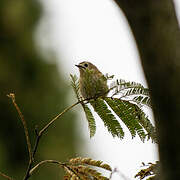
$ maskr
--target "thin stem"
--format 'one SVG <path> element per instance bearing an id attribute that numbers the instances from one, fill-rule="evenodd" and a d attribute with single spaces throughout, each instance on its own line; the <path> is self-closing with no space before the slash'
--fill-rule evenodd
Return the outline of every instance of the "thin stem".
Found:
<path id="1" fill-rule="evenodd" d="M 8 94 L 10 95 L 6 95 L 10 98 L 11 98 L 12 101 L 18 113 L 23 125 L 26 139 L 27 144 L 28 148 L 29 156 L 30 161 L 32 161 L 33 158 L 32 157 L 31 145 L 28 131 L 27 125 L 23 115 L 20 109 L 16 103 L 15 98 L 15 94 L 13 93 Z"/>
<path id="2" fill-rule="evenodd" d="M 64 163 L 62 163 L 56 160 L 45 160 L 40 162 L 30 170 L 29 173 L 30 176 L 42 165 L 46 163 L 58 164 L 59 165 L 63 168 L 66 168 L 73 173 L 81 180 L 83 180 L 81 178 L 71 167 Z"/>
<path id="3" fill-rule="evenodd" d="M 42 165 L 46 163 L 52 163 L 61 165 L 62 163 L 58 161 L 54 160 L 45 160 L 43 161 L 42 161 L 35 166 L 29 171 L 29 175 L 31 176 L 37 168 L 38 168 Z"/>
<path id="4" fill-rule="evenodd" d="M 32 156 L 33 160 L 36 153 L 39 143 L 41 137 L 46 130 L 59 118 L 65 113 L 71 109 L 75 106 L 87 100 L 90 100 L 90 97 L 89 99 L 85 99 L 81 101 L 79 101 L 75 103 L 69 107 L 68 107 L 65 109 L 54 118 L 46 125 L 38 132 L 40 133 L 37 133 L 37 135 L 34 147 L 32 152 Z M 26 180 L 31 176 L 30 172 L 32 165 L 33 162 L 31 161 L 29 161 L 28 167 L 26 173 L 24 177 L 24 180 Z"/>
<path id="5" fill-rule="evenodd" d="M 14 180 L 12 178 L 1 172 L 0 171 L 0 176 L 1 176 L 9 180 Z"/>
<path id="6" fill-rule="evenodd" d="M 39 131 L 39 136 L 41 136 L 49 127 L 51 125 L 59 118 L 65 113 L 78 104 L 82 102 L 83 101 L 79 101 L 75 103 L 69 107 L 65 109 L 63 110 L 65 111 L 63 111 L 54 118 L 46 125 L 44 125 L 46 126 Z"/>
<path id="7" fill-rule="evenodd" d="M 18 113 L 23 124 L 24 129 L 27 143 L 29 154 L 29 161 L 27 169 L 24 177 L 23 180 L 27 180 L 31 175 L 34 170 L 33 170 L 35 167 L 35 169 L 39 167 L 42 164 L 46 162 L 50 162 L 49 160 L 43 161 L 39 164 L 37 164 L 33 169 L 32 168 L 31 170 L 34 159 L 34 157 L 36 153 L 39 143 L 41 137 L 46 130 L 59 118 L 65 113 L 71 109 L 75 106 L 79 104 L 81 104 L 85 101 L 92 99 L 94 98 L 88 98 L 77 102 L 70 106 L 65 109 L 54 118 L 39 131 L 39 133 L 36 132 L 37 135 L 34 147 L 32 152 L 30 141 L 29 135 L 26 122 L 20 109 L 16 103 L 15 98 L 15 97 L 14 93 L 9 93 L 11 94 L 7 95 L 12 101 Z M 56 162 L 54 161 L 53 161 L 54 163 Z M 58 162 L 57 160 L 56 163 Z M 2 175 L 1 173 L 0 175 Z"/>

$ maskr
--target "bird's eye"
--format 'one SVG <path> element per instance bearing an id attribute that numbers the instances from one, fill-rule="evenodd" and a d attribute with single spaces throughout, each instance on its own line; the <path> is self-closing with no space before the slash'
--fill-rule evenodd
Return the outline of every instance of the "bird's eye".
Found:
<path id="1" fill-rule="evenodd" d="M 83 65 L 86 67 L 88 67 L 88 64 L 86 63 Z"/>

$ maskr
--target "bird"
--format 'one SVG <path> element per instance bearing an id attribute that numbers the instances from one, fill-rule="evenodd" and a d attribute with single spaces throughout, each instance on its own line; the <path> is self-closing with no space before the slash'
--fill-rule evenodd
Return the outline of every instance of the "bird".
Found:
<path id="1" fill-rule="evenodd" d="M 74 65 L 77 66 L 79 69 L 80 75 L 79 82 L 79 86 L 82 97 L 85 99 L 95 98 L 95 99 L 99 97 L 106 97 L 108 93 L 108 90 L 107 79 L 99 70 L 95 65 L 90 62 L 86 61 L 82 61 L 84 62 L 80 62 L 78 65 Z"/>

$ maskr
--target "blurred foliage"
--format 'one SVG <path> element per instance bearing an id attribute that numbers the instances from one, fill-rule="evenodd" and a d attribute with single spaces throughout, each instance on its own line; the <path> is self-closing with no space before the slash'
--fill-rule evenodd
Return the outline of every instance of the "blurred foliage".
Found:
<path id="1" fill-rule="evenodd" d="M 101 173 L 97 168 L 97 167 L 102 169 L 105 170 L 109 171 L 111 174 L 110 173 L 110 177 L 113 172 L 111 167 L 109 166 L 111 165 L 106 164 L 101 161 L 97 160 L 94 160 L 90 158 L 86 158 L 76 157 L 78 158 L 74 158 L 70 159 L 68 164 L 66 163 L 65 165 L 65 163 L 61 165 L 63 168 L 65 172 L 65 174 L 63 180 L 80 180 L 78 179 L 87 180 L 92 180 L 90 179 L 99 180 L 109 180 L 111 179 L 107 177 L 102 175 L 102 171 Z"/>
<path id="2" fill-rule="evenodd" d="M 68 95 L 68 90 L 69 86 L 65 83 L 53 60 L 51 64 L 44 60 L 36 48 L 33 34 L 41 15 L 42 10 L 39 1 L 35 0 L 1 0 L 0 5 L 0 118 L 1 122 L 0 129 L 0 170 L 17 179 L 23 178 L 28 162 L 28 153 L 22 124 L 14 107 L 6 95 L 11 92 L 16 93 L 16 101 L 20 107 L 23 113 L 28 125 L 31 138 L 31 143 L 34 144 L 35 136 L 34 130 L 36 125 L 40 129 L 58 113 L 62 111 L 67 105 L 66 99 Z M 49 129 L 42 138 L 36 156 L 39 160 L 46 159 L 56 159 L 61 161 L 73 156 L 75 152 L 75 142 L 74 121 L 75 115 L 70 111 L 51 127 Z M 35 173 L 32 179 L 60 179 L 59 170 L 51 166 L 46 166 L 41 168 L 43 169 Z"/>
<path id="3" fill-rule="evenodd" d="M 155 179 L 157 180 L 157 177 L 156 177 L 159 173 L 160 169 L 160 165 L 159 161 L 154 162 L 156 163 L 148 163 L 147 165 L 144 163 L 142 163 L 143 167 L 144 168 L 140 170 L 135 176 L 135 178 L 139 178 L 140 180 L 144 179 L 149 180 L 155 180 Z"/>

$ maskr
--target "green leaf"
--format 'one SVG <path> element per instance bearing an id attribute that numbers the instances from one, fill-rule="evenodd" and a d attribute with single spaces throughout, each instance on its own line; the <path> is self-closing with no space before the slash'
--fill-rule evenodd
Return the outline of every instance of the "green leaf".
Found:
<path id="1" fill-rule="evenodd" d="M 108 130 L 112 135 L 114 137 L 116 136 L 121 138 L 121 140 L 124 136 L 124 133 L 122 127 L 121 127 L 119 122 L 118 121 L 108 108 L 108 107 L 104 101 L 103 99 L 99 98 L 95 100 L 91 100 L 90 103 L 93 107 L 95 111 L 100 117 L 103 121 L 105 126 L 106 126 Z"/>
<path id="2" fill-rule="evenodd" d="M 96 127 L 95 120 L 93 116 L 91 111 L 88 106 L 83 103 L 85 102 L 81 102 L 81 104 L 84 110 L 86 116 L 87 122 L 88 120 L 88 125 L 90 132 L 90 137 L 93 137 L 96 131 Z M 83 100 L 82 99 L 80 93 L 79 85 L 79 81 L 76 75 L 70 75 L 71 79 L 71 84 L 78 100 L 79 101 Z"/>
<path id="3" fill-rule="evenodd" d="M 111 87 L 110 89 L 114 90 L 113 91 L 113 96 L 120 94 L 122 95 L 121 98 L 124 97 L 135 95 L 140 94 L 138 95 L 142 95 L 149 96 L 149 91 L 146 87 L 145 89 L 142 84 L 134 82 L 126 81 L 121 79 L 119 80 L 114 81 L 111 85 Z"/>
<path id="4" fill-rule="evenodd" d="M 90 131 L 90 137 L 93 137 L 95 135 L 96 129 L 96 125 L 95 120 L 91 111 L 87 105 L 83 105 L 84 110 L 86 117 L 86 118 L 88 122 L 88 126 Z"/>
<path id="5" fill-rule="evenodd" d="M 122 100 L 118 99 L 105 98 L 105 100 L 107 103 L 111 108 L 123 122 L 126 125 L 130 132 L 132 136 L 132 138 L 136 136 L 136 132 L 137 133 L 142 141 L 144 141 L 146 136 L 144 131 L 143 128 L 138 121 L 139 120 L 137 114 L 137 112 L 135 110 L 135 105 L 127 101 Z"/>
<path id="6" fill-rule="evenodd" d="M 140 109 L 136 104 L 136 109 L 137 113 L 139 116 L 139 122 L 147 132 L 147 135 L 148 139 L 152 139 L 153 142 L 157 143 L 157 136 L 155 128 L 152 124 L 151 122 L 142 110 L 143 109 Z"/>
<path id="7" fill-rule="evenodd" d="M 80 94 L 79 81 L 76 75 L 74 75 L 70 74 L 71 80 L 71 86 L 72 86 L 78 100 L 79 101 L 83 100 L 82 99 Z"/>
<path id="8" fill-rule="evenodd" d="M 124 80 L 120 79 L 115 82 L 114 83 L 109 90 L 114 92 L 113 96 L 118 94 L 122 94 L 120 98 L 114 98 L 106 97 L 102 99 L 98 96 L 94 99 L 88 101 L 93 107 L 95 112 L 100 116 L 108 130 L 113 136 L 113 137 L 117 136 L 122 139 L 124 136 L 124 132 L 120 124 L 114 115 L 113 115 L 111 110 L 113 110 L 115 114 L 119 117 L 129 130 L 133 138 L 137 134 L 144 143 L 145 138 L 153 140 L 151 141 L 157 142 L 156 135 L 155 127 L 153 126 L 151 122 L 143 111 L 140 106 L 146 105 L 151 107 L 151 103 L 149 95 L 149 90 L 143 87 L 140 83 L 132 82 L 128 82 Z M 73 88 L 77 98 L 80 102 L 84 110 L 88 124 L 90 132 L 90 137 L 93 137 L 96 131 L 96 127 L 95 120 L 91 111 L 82 99 L 80 92 L 78 79 L 76 75 L 71 75 L 71 84 Z M 86 81 L 86 88 L 92 91 L 89 87 L 92 81 L 87 76 Z M 99 90 L 102 88 L 100 87 L 97 88 L 95 88 L 95 92 L 99 88 Z M 97 81 L 97 85 L 99 84 Z"/>
<path id="9" fill-rule="evenodd" d="M 146 105 L 150 107 L 152 107 L 152 106 L 151 102 L 150 97 L 146 96 L 145 97 L 143 96 L 136 96 L 131 100 L 133 101 L 137 103 L 137 104 Z"/>
<path id="10" fill-rule="evenodd" d="M 142 95 L 149 96 L 149 90 L 146 88 L 139 86 L 141 87 L 132 87 L 134 88 L 130 87 L 127 88 L 131 88 L 130 89 L 125 92 L 123 96 L 125 97 L 126 96 L 130 96 L 139 94 Z"/>

